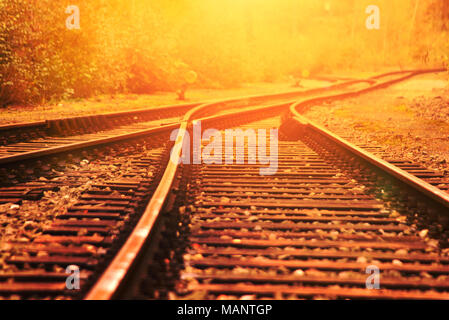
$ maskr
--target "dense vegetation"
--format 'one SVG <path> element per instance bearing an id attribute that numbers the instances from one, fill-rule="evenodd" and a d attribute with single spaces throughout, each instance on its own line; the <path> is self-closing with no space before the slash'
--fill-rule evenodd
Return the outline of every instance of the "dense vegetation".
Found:
<path id="1" fill-rule="evenodd" d="M 449 1 L 431 0 L 369 0 L 273 0 L 269 1 L 249 0 L 242 1 L 180 0 L 72 0 L 70 4 L 65 0 L 0 0 L 0 106 L 15 103 L 40 103 L 53 99 L 90 96 L 101 93 L 129 92 L 146 93 L 158 90 L 178 90 L 185 81 L 184 77 L 193 69 L 198 76 L 197 85 L 218 87 L 234 86 L 244 81 L 272 81 L 280 77 L 299 74 L 304 70 L 315 72 L 328 72 L 332 70 L 374 70 L 380 67 L 395 67 L 415 65 L 440 65 L 449 59 Z M 374 31 L 365 29 L 366 5 L 377 3 L 381 9 L 382 29 Z M 69 15 L 64 11 L 72 3 L 80 8 L 80 29 L 69 30 L 65 24 Z"/>

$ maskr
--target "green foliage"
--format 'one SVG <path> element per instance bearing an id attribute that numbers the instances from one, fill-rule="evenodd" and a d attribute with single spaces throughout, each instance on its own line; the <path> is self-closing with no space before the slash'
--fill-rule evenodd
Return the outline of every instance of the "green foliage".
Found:
<path id="1" fill-rule="evenodd" d="M 133 23 L 133 18 L 126 1 L 103 1 L 77 0 L 81 13 L 81 30 L 70 30 L 66 28 L 66 20 L 69 15 L 64 12 L 68 2 L 60 0 L 0 0 L 0 106 L 15 103 L 39 103 L 53 99 L 77 97 L 86 97 L 100 93 L 131 91 L 141 93 L 170 88 L 167 78 L 170 71 L 170 59 L 165 56 L 159 56 L 152 46 L 148 44 L 148 31 Z"/>
<path id="2" fill-rule="evenodd" d="M 381 30 L 368 32 L 364 26 L 365 7 L 373 1 L 365 0 L 270 0 L 219 1 L 205 0 L 78 0 L 73 2 L 65 0 L 0 0 L 0 106 L 16 103 L 41 103 L 53 99 L 86 97 L 101 93 L 131 92 L 136 93 L 148 93 L 158 90 L 169 90 L 183 93 L 192 84 L 218 88 L 235 86 L 247 81 L 273 81 L 284 76 L 299 75 L 306 70 L 315 73 L 351 68 L 366 71 L 369 65 L 372 71 L 380 67 L 395 67 L 414 63 L 434 66 L 449 61 L 449 1 L 433 0 L 377 0 L 382 12 Z M 68 30 L 65 23 L 68 16 L 64 11 L 70 3 L 79 6 L 81 14 L 81 30 Z"/>
<path id="3" fill-rule="evenodd" d="M 35 103 L 55 98 L 66 97 L 76 93 L 80 96 L 92 94 L 91 79 L 95 71 L 95 60 L 88 54 L 91 44 L 86 35 L 80 32 L 67 30 L 65 26 L 66 16 L 64 12 L 65 7 L 63 1 L 47 0 L 22 1 L 18 0 L 2 0 L 0 11 L 0 35 L 1 43 L 0 78 L 2 85 L 0 89 L 0 100 L 2 104 L 27 102 L 28 103 Z"/>

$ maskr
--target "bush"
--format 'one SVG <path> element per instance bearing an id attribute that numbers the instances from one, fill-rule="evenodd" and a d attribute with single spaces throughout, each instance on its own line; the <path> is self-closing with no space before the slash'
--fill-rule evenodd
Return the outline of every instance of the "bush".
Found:
<path id="1" fill-rule="evenodd" d="M 275 0 L 258 2 L 257 6 L 249 1 L 171 0 L 77 0 L 81 15 L 81 30 L 68 30 L 65 25 L 67 0 L 0 0 L 0 106 L 16 103 L 40 103 L 54 99 L 91 96 L 96 94 L 121 92 L 150 93 L 158 90 L 185 91 L 186 81 L 183 77 L 191 71 L 197 76 L 196 86 L 233 87 L 248 81 L 274 81 L 285 75 L 298 75 L 304 70 L 315 72 L 336 72 L 340 69 L 377 69 L 382 66 L 394 66 L 412 63 L 438 65 L 449 56 L 448 31 L 449 4 L 438 0 L 422 0 L 415 25 L 410 24 L 414 3 L 407 0 L 377 0 L 384 10 L 388 10 L 389 19 L 383 30 L 368 33 L 363 26 L 365 1 L 356 1 L 353 6 L 341 0 L 309 1 Z M 353 27 L 360 22 L 360 28 Z M 410 39 L 411 30 L 415 35 Z"/>

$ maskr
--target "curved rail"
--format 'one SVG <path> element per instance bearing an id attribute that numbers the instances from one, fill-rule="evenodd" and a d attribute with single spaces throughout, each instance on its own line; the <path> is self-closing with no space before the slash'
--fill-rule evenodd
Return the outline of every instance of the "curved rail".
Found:
<path id="1" fill-rule="evenodd" d="M 301 124 L 330 139 L 354 155 L 367 161 L 380 169 L 387 174 L 396 178 L 422 193 L 435 200 L 447 208 L 449 208 L 449 194 L 440 189 L 393 165 L 358 147 L 308 119 L 301 115 L 300 112 L 303 112 L 306 106 L 310 105 L 310 103 L 298 102 L 290 105 L 290 112 Z M 314 99 L 311 103 L 317 103 L 325 101 L 333 100 L 333 101 L 356 96 L 381 88 L 386 86 L 382 83 L 369 88 L 363 89 L 350 93 L 332 96 L 325 98 Z M 434 69 L 432 70 L 426 70 L 412 71 L 411 74 L 392 81 L 391 84 L 396 83 L 417 75 L 433 72 L 444 72 L 446 69 Z M 393 72 L 390 74 L 397 74 Z"/>
<path id="2" fill-rule="evenodd" d="M 269 101 L 273 99 L 292 99 L 302 95 L 311 94 L 316 94 L 330 90 L 337 90 L 354 84 L 366 82 L 373 83 L 369 81 L 363 80 L 353 80 L 333 85 L 307 90 L 298 90 L 262 95 L 253 95 L 214 101 L 203 103 L 192 103 L 167 106 L 151 109 L 142 109 L 88 116 L 49 120 L 42 122 L 25 123 L 18 125 L 12 125 L 0 126 L 0 130 L 11 131 L 37 128 L 59 133 L 68 132 L 87 126 L 91 123 L 99 123 L 103 126 L 107 119 L 120 121 L 121 117 L 144 117 L 153 116 L 160 119 L 161 115 L 173 112 L 184 114 L 184 119 L 190 115 L 200 110 L 211 109 L 216 109 L 223 106 L 232 107 L 233 105 L 244 106 L 254 105 L 263 102 Z M 154 133 L 158 133 L 173 129 L 178 124 L 168 124 L 157 127 L 136 131 L 132 130 L 128 133 L 99 138 L 81 142 L 69 143 L 58 146 L 50 147 L 29 151 L 11 154 L 0 158 L 0 165 L 10 164 L 18 162 L 76 150 L 83 148 L 99 145 L 135 138 Z"/>
<path id="3" fill-rule="evenodd" d="M 76 122 L 82 119 L 86 119 L 92 117 L 105 117 L 108 119 L 113 119 L 128 116 L 137 116 L 152 113 L 157 113 L 159 114 L 164 111 L 173 111 L 177 109 L 184 110 L 208 103 L 214 103 L 213 102 L 199 102 L 160 106 L 155 108 L 147 109 L 135 109 L 126 111 L 110 112 L 99 114 L 95 114 L 84 116 L 59 118 L 48 120 L 8 124 L 0 125 L 0 132 L 15 130 L 36 128 L 47 129 L 55 128 L 55 124 L 65 122 Z M 337 79 L 345 82 L 319 88 L 304 90 L 294 90 L 266 95 L 253 95 L 232 99 L 228 99 L 229 101 L 236 100 L 252 100 L 253 102 L 259 98 L 265 99 L 286 98 L 308 93 L 318 93 L 323 92 L 326 90 L 338 89 L 350 85 L 360 83 L 364 83 L 374 84 L 376 80 L 387 76 L 408 73 L 419 73 L 442 72 L 447 70 L 444 68 L 437 68 L 433 69 L 415 69 L 388 72 L 363 79 L 339 78 Z"/>
<path id="4" fill-rule="evenodd" d="M 322 103 L 330 101 L 335 101 L 355 97 L 369 92 L 387 87 L 406 80 L 418 75 L 429 73 L 445 72 L 446 70 L 444 67 L 439 69 L 419 70 L 415 71 L 401 72 L 391 72 L 390 75 L 398 74 L 409 73 L 404 76 L 394 79 L 378 83 L 366 88 L 361 89 L 354 91 L 338 94 L 315 98 L 309 99 L 305 101 L 301 101 L 297 102 L 293 105 L 291 109 L 294 114 L 299 110 L 301 110 L 297 112 L 304 112 L 307 107 L 315 104 Z"/>
<path id="5" fill-rule="evenodd" d="M 86 298 L 88 300 L 104 300 L 111 299 L 125 277 L 127 272 L 139 254 L 155 223 L 157 218 L 163 207 L 164 203 L 168 196 L 175 177 L 181 155 L 182 147 L 189 120 L 197 113 L 209 107 L 215 107 L 222 102 L 217 103 L 210 103 L 201 105 L 187 112 L 180 124 L 175 142 L 172 151 L 170 160 L 158 186 L 154 193 L 141 218 L 130 236 L 102 276 L 89 293 Z"/>
<path id="6" fill-rule="evenodd" d="M 328 138 L 356 156 L 365 160 L 389 175 L 398 179 L 420 192 L 425 194 L 435 200 L 449 209 L 449 193 L 446 192 L 436 187 L 384 160 L 379 158 L 372 154 L 358 147 L 321 126 L 304 117 L 295 112 L 295 119 L 303 125 Z"/>

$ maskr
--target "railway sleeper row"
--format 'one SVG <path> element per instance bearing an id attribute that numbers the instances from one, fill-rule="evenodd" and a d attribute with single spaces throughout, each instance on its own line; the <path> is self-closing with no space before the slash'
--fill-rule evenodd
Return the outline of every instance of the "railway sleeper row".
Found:
<path id="1" fill-rule="evenodd" d="M 35 299 L 49 298 L 54 299 L 69 299 L 82 298 L 106 267 L 129 235 L 146 206 L 160 179 L 168 159 L 166 137 L 154 137 L 150 139 L 144 139 L 82 151 L 78 154 L 60 156 L 55 161 L 34 163 L 35 168 L 49 167 L 46 178 L 38 178 L 34 181 L 0 189 L 0 194 L 15 196 L 14 192 L 21 196 L 22 201 L 41 201 L 42 193 L 46 191 L 57 191 L 61 186 L 76 188 L 80 183 L 74 178 L 91 180 L 89 187 L 80 194 L 75 202 L 57 214 L 46 226 L 42 226 L 39 234 L 27 243 L 10 243 L 13 249 L 4 261 L 6 268 L 0 272 L 0 297 L 6 298 Z M 74 172 L 67 170 L 71 163 L 79 164 L 79 160 L 93 162 L 105 167 L 99 171 L 106 170 L 111 165 L 122 166 L 126 163 L 126 171 L 120 172 L 117 178 L 96 180 L 99 172 L 86 171 Z M 70 275 L 67 271 L 69 266 L 76 267 L 79 272 L 80 287 L 73 290 L 67 286 L 66 281 Z M 63 184 L 53 183 L 57 172 L 65 178 Z M 39 193 L 36 198 L 29 198 L 30 192 Z"/>

